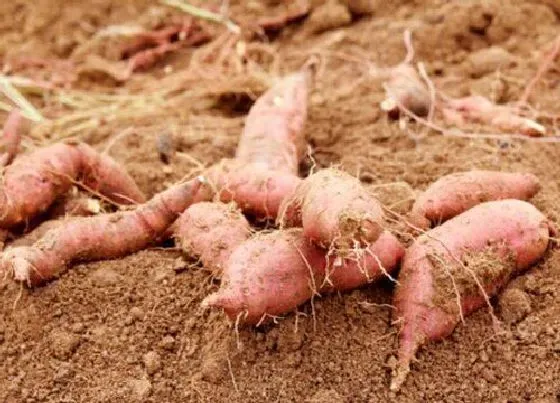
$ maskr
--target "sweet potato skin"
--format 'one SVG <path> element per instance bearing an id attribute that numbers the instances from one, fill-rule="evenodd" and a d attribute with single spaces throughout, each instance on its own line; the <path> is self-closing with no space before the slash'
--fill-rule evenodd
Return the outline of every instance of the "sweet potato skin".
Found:
<path id="1" fill-rule="evenodd" d="M 176 241 L 187 255 L 198 257 L 204 266 L 219 276 L 224 266 L 234 249 L 250 237 L 251 231 L 249 223 L 234 203 L 227 204 L 223 203 L 201 202 L 192 205 L 183 212 L 177 222 L 174 236 Z"/>
<path id="2" fill-rule="evenodd" d="M 380 204 L 361 184 L 359 180 L 346 173 L 333 169 L 324 169 L 308 177 L 298 186 L 293 195 L 287 197 L 280 210 L 280 225 L 291 227 L 301 225 L 304 230 L 304 235 L 322 247 L 329 248 L 333 246 L 338 250 L 350 249 L 357 245 L 364 246 L 376 241 L 383 230 L 383 211 Z"/>
<path id="3" fill-rule="evenodd" d="M 234 201 L 244 213 L 253 214 L 259 218 L 270 219 L 276 219 L 281 204 L 286 197 L 293 193 L 295 189 L 302 180 L 298 177 L 289 173 L 270 170 L 266 164 L 260 163 L 246 163 L 236 160 L 226 159 L 208 169 L 205 174 L 214 189 L 217 199 L 225 203 Z"/>
<path id="4" fill-rule="evenodd" d="M 423 229 L 429 228 L 430 224 L 447 220 L 481 203 L 496 200 L 510 199 L 529 200 L 540 190 L 539 180 L 535 175 L 527 173 L 513 173 L 493 171 L 475 170 L 450 174 L 442 177 L 432 184 L 418 197 L 413 206 L 410 216 L 411 222 Z"/>
<path id="5" fill-rule="evenodd" d="M 144 196 L 130 176 L 110 157 L 99 154 L 86 144 L 81 143 L 75 144 L 57 143 L 16 159 L 13 164 L 9 165 L 5 170 L 3 183 L 0 192 L 0 228 L 10 228 L 22 223 L 47 210 L 57 197 L 67 192 L 76 181 L 80 181 L 86 186 L 103 194 L 117 202 L 127 203 L 144 201 Z"/>
<path id="6" fill-rule="evenodd" d="M 325 265 L 325 253 L 314 246 L 304 237 L 299 229 L 277 231 L 270 233 L 256 236 L 243 243 L 232 253 L 223 273 L 223 282 L 219 290 L 205 298 L 203 306 L 221 307 L 231 320 L 249 324 L 263 323 L 267 317 L 280 316 L 308 300 L 316 293 L 324 277 Z"/>
<path id="7" fill-rule="evenodd" d="M 57 226 L 32 245 L 7 249 L 0 259 L 0 270 L 12 274 L 15 280 L 24 282 L 29 286 L 36 286 L 54 278 L 73 262 L 120 257 L 145 248 L 163 236 L 166 230 L 191 203 L 202 183 L 196 179 L 189 182 L 178 184 L 157 195 L 153 199 L 131 211 L 97 215 L 92 217 L 70 219 Z"/>
<path id="8" fill-rule="evenodd" d="M 542 257 L 547 248 L 549 240 L 549 225 L 545 216 L 529 203 L 517 200 L 503 200 L 483 203 L 463 213 L 421 236 L 406 251 L 394 299 L 397 320 L 400 324 L 399 341 L 399 364 L 391 385 L 391 390 L 398 390 L 409 372 L 409 365 L 419 347 L 429 340 L 438 340 L 452 333 L 460 318 L 457 312 L 450 311 L 448 306 L 442 305 L 441 296 L 436 289 L 435 274 L 436 255 L 441 264 L 459 274 L 467 272 L 466 266 L 458 264 L 470 253 L 493 249 L 503 264 L 492 277 L 487 277 L 480 266 L 473 265 L 472 270 L 477 276 L 487 295 L 492 296 L 514 275 L 526 269 Z M 477 287 L 474 292 L 467 289 L 464 283 L 457 282 L 457 290 L 461 296 L 460 302 L 463 315 L 467 315 L 487 303 Z"/>
<path id="9" fill-rule="evenodd" d="M 305 154 L 306 146 L 303 130 L 307 115 L 307 101 L 311 79 L 311 71 L 305 67 L 302 71 L 286 76 L 257 99 L 247 116 L 244 129 L 239 141 L 236 156 L 238 160 L 248 163 L 261 163 L 266 165 L 269 169 L 297 175 L 299 163 Z"/>

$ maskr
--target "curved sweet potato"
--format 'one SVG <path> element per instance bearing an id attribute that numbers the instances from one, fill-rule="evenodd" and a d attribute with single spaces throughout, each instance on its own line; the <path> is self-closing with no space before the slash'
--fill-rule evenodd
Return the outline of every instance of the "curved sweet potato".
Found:
<path id="1" fill-rule="evenodd" d="M 549 225 L 545 216 L 529 203 L 517 200 L 502 200 L 480 204 L 420 236 L 406 251 L 394 299 L 397 320 L 400 324 L 398 359 L 398 366 L 391 384 L 391 390 L 398 390 L 410 371 L 409 365 L 419 347 L 430 340 L 439 340 L 452 333 L 462 317 L 485 305 L 487 296 L 495 295 L 499 289 L 505 285 L 511 277 L 526 269 L 542 257 L 547 248 L 549 240 Z"/>
<path id="2" fill-rule="evenodd" d="M 413 223 L 423 229 L 429 228 L 430 224 L 447 220 L 483 202 L 506 199 L 514 199 L 527 200 L 533 197 L 540 189 L 539 180 L 535 175 L 526 173 L 512 173 L 493 171 L 477 170 L 450 174 L 442 177 L 428 187 L 416 200 L 411 211 L 410 218 Z"/>
<path id="3" fill-rule="evenodd" d="M 243 133 L 240 138 L 235 158 L 248 163 L 263 163 L 270 169 L 297 175 L 299 163 L 305 154 L 306 146 L 303 130 L 307 114 L 307 101 L 311 77 L 311 68 L 307 65 L 302 71 L 286 76 L 257 99 L 247 116 Z"/>
<path id="4" fill-rule="evenodd" d="M 177 221 L 174 237 L 186 254 L 198 257 L 204 266 L 219 275 L 229 257 L 235 248 L 249 238 L 251 234 L 251 229 L 247 220 L 233 202 L 229 204 L 221 203 L 202 202 L 191 205 L 180 217 Z"/>
<path id="5" fill-rule="evenodd" d="M 333 246 L 339 252 L 353 248 L 357 245 L 364 246 L 376 241 L 383 230 L 383 212 L 380 204 L 361 184 L 358 179 L 346 173 L 333 169 L 324 169 L 308 177 L 298 186 L 293 195 L 287 197 L 280 210 L 280 224 L 291 227 L 302 225 L 304 230 L 304 235 L 321 246 L 327 248 Z"/>
<path id="6" fill-rule="evenodd" d="M 203 306 L 222 307 L 230 319 L 249 324 L 258 324 L 270 317 L 278 316 L 290 311 L 309 299 L 317 292 L 324 278 L 325 264 L 325 253 L 307 240 L 299 229 L 282 230 L 262 235 L 258 235 L 241 244 L 232 254 L 223 271 L 223 282 L 219 290 L 203 299 Z"/>
<path id="7" fill-rule="evenodd" d="M 234 201 L 243 212 L 253 214 L 260 218 L 275 219 L 284 198 L 293 193 L 301 179 L 294 175 L 287 173 L 268 169 L 267 165 L 262 163 L 247 163 L 230 159 L 226 159 L 208 169 L 205 174 L 216 192 L 218 201 L 227 202 Z"/>
<path id="8" fill-rule="evenodd" d="M 24 282 L 29 286 L 36 286 L 54 278 L 73 262 L 120 257 L 143 249 L 164 236 L 166 230 L 193 201 L 193 197 L 198 193 L 201 183 L 198 179 L 178 184 L 157 195 L 151 200 L 131 211 L 102 214 L 92 217 L 70 219 L 47 232 L 31 246 L 24 246 L 7 249 L 0 258 L 0 270 L 12 274 L 15 280 Z"/>
<path id="9" fill-rule="evenodd" d="M 103 194 L 114 201 L 123 203 L 142 202 L 145 198 L 134 181 L 119 164 L 109 157 L 98 153 L 91 147 L 83 143 L 73 144 L 57 143 L 16 159 L 13 163 L 6 168 L 0 192 L 0 228 L 10 228 L 25 222 L 48 209 L 58 196 L 67 192 L 76 181 L 80 181 L 84 185 Z"/>

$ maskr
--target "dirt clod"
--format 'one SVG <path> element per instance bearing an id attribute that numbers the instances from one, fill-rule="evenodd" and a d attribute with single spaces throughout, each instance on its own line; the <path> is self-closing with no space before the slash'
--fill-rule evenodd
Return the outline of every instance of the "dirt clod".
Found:
<path id="1" fill-rule="evenodd" d="M 509 324 L 514 324 L 525 318 L 531 311 L 531 302 L 529 296 L 522 290 L 515 288 L 507 289 L 499 296 L 499 306 L 502 319 Z"/>
<path id="2" fill-rule="evenodd" d="M 151 351 L 143 355 L 143 361 L 146 371 L 148 375 L 152 375 L 159 371 L 162 367 L 162 363 L 160 355 L 156 352 L 155 351 Z"/>
<path id="3" fill-rule="evenodd" d="M 58 359 L 64 360 L 68 360 L 72 354 L 76 351 L 80 343 L 80 339 L 77 335 L 70 333 L 56 330 L 51 333 L 50 337 L 52 352 L 53 356 Z"/>

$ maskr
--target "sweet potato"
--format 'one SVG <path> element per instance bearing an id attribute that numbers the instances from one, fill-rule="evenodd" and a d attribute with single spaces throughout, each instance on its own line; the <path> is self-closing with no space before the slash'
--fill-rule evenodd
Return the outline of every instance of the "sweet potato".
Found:
<path id="1" fill-rule="evenodd" d="M 451 334 L 463 317 L 488 303 L 488 297 L 496 294 L 511 278 L 529 267 L 542 257 L 547 248 L 549 240 L 549 224 L 545 216 L 529 203 L 517 200 L 502 200 L 483 203 L 453 218 L 442 225 L 423 234 L 406 251 L 400 274 L 394 300 L 397 321 L 400 325 L 398 357 L 398 363 L 391 385 L 391 390 L 398 390 L 410 371 L 410 364 L 419 348 L 428 341 L 439 340 Z"/>
<path id="2" fill-rule="evenodd" d="M 534 175 L 526 173 L 512 173 L 493 171 L 476 170 L 451 174 L 442 177 L 428 187 L 417 199 L 412 208 L 410 216 L 411 222 L 422 229 L 428 229 L 430 224 L 447 220 L 463 212 L 480 203 L 494 200 L 513 199 L 527 200 L 531 198 L 540 190 L 539 179 Z"/>
<path id="3" fill-rule="evenodd" d="M 92 217 L 70 219 L 47 233 L 32 246 L 11 248 L 6 250 L 0 260 L 0 270 L 10 272 L 16 281 L 24 282 L 29 286 L 36 286 L 52 279 L 62 272 L 73 262 L 112 258 L 119 257 L 143 249 L 161 238 L 167 229 L 192 202 L 195 195 L 199 194 L 201 183 L 198 178 L 189 182 L 178 184 L 157 195 L 151 200 L 131 211 L 103 214 Z"/>
<path id="4" fill-rule="evenodd" d="M 404 254 L 404 248 L 397 238 L 387 231 L 384 231 L 375 242 L 365 249 L 356 249 L 344 258 L 329 257 L 329 268 L 321 291 L 343 291 L 353 289 L 375 281 L 385 276 L 391 276 L 397 267 Z"/>
<path id="5" fill-rule="evenodd" d="M 223 283 L 219 290 L 205 299 L 203 305 L 223 308 L 230 319 L 249 324 L 262 323 L 265 319 L 284 314 L 321 292 L 342 291 L 362 286 L 394 271 L 403 253 L 403 249 L 398 240 L 389 233 L 382 234 L 378 241 L 361 253 L 339 258 L 331 256 L 327 259 L 326 251 L 311 243 L 303 234 L 303 229 L 278 230 L 264 235 L 259 235 L 243 243 L 233 252 L 224 268 Z"/>
<path id="6" fill-rule="evenodd" d="M 447 123 L 459 126 L 464 126 L 467 122 L 480 123 L 492 126 L 501 131 L 509 133 L 518 133 L 530 136 L 541 136 L 546 134 L 546 128 L 537 122 L 519 115 L 513 108 L 502 105 L 497 105 L 488 99 L 482 96 L 470 96 L 462 98 L 449 100 L 444 106 L 442 110 L 444 118 Z"/>
<path id="7" fill-rule="evenodd" d="M 59 195 L 66 193 L 77 180 L 86 187 L 94 190 L 117 202 L 123 203 L 138 202 L 144 201 L 144 196 L 133 180 L 119 164 L 109 157 L 98 153 L 89 146 L 83 143 L 71 144 L 59 143 L 48 147 L 42 148 L 32 153 L 18 158 L 6 168 L 0 192 L 0 228 L 10 228 L 22 223 L 47 210 Z"/>
<path id="8" fill-rule="evenodd" d="M 10 113 L 3 127 L 2 143 L 4 151 L 0 156 L 0 168 L 9 165 L 13 160 L 17 154 L 19 146 L 21 142 L 21 136 L 20 129 L 22 118 L 21 114 L 18 109 L 13 109 Z"/>
<path id="9" fill-rule="evenodd" d="M 303 134 L 303 129 L 307 114 L 307 99 L 312 76 L 311 65 L 307 64 L 301 71 L 285 77 L 261 96 L 249 111 L 243 132 L 240 138 L 236 154 L 236 159 L 249 163 L 262 163 L 267 165 L 269 169 L 297 175 L 299 163 L 305 154 L 306 144 Z"/>
<path id="10" fill-rule="evenodd" d="M 324 278 L 325 253 L 307 240 L 298 229 L 271 232 L 256 236 L 243 243 L 233 252 L 224 269 L 221 288 L 215 293 L 210 295 L 203 300 L 203 306 L 222 307 L 231 320 L 249 324 L 257 324 L 271 317 L 275 317 L 290 311 L 309 299 L 317 292 Z"/>
<path id="11" fill-rule="evenodd" d="M 304 179 L 292 195 L 287 197 L 280 210 L 279 224 L 290 227 L 303 225 L 304 235 L 321 246 L 327 248 L 334 247 L 339 253 L 346 249 L 367 245 L 375 241 L 383 230 L 383 212 L 380 204 L 361 184 L 358 179 L 346 173 L 333 169 L 324 169 Z"/>
<path id="12" fill-rule="evenodd" d="M 276 219 L 281 204 L 285 197 L 291 194 L 302 180 L 296 176 L 280 171 L 271 171 L 265 163 L 245 163 L 237 160 L 225 159 L 210 168 L 204 174 L 213 186 L 216 193 L 216 198 L 224 202 L 234 201 L 244 213 L 253 214 L 259 218 Z M 203 198 L 207 198 L 206 194 Z"/>
<path id="13" fill-rule="evenodd" d="M 250 237 L 251 229 L 247 220 L 239 210 L 234 203 L 227 204 L 221 203 L 202 202 L 191 205 L 177 220 L 174 236 L 176 241 L 187 255 L 198 257 L 204 266 L 219 275 L 232 252 L 239 245 Z"/>
<path id="14" fill-rule="evenodd" d="M 410 63 L 403 63 L 391 69 L 387 82 L 385 84 L 386 98 L 381 104 L 381 109 L 387 112 L 391 118 L 396 119 L 399 115 L 400 109 L 404 108 L 417 116 L 423 117 L 428 115 L 430 109 L 431 101 L 430 95 L 425 85 L 421 80 L 415 68 Z"/>

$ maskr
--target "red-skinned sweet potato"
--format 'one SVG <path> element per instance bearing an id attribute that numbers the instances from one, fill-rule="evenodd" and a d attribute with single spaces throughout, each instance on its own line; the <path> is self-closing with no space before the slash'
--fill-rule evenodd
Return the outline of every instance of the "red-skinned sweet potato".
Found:
<path id="1" fill-rule="evenodd" d="M 260 163 L 247 163 L 230 159 L 226 159 L 208 169 L 204 174 L 212 185 L 217 199 L 225 203 L 234 201 L 243 212 L 255 215 L 259 218 L 276 219 L 282 201 L 289 195 L 293 193 L 295 189 L 302 180 L 298 177 L 289 173 L 270 170 L 266 164 Z M 206 194 L 201 198 L 207 198 Z"/>
<path id="2" fill-rule="evenodd" d="M 187 255 L 197 257 L 205 267 L 213 271 L 216 275 L 220 275 L 223 268 L 229 257 L 235 248 L 249 238 L 251 234 L 251 229 L 247 220 L 239 210 L 234 203 L 221 203 L 202 202 L 191 205 L 177 220 L 174 236 L 176 241 Z"/>
<path id="3" fill-rule="evenodd" d="M 134 181 L 119 164 L 109 157 L 98 153 L 91 147 L 83 143 L 72 144 L 58 143 L 18 158 L 6 168 L 0 192 L 0 228 L 10 228 L 27 221 L 48 209 L 57 197 L 65 193 L 78 181 L 88 188 L 97 191 L 112 200 L 121 203 L 141 202 L 146 199 Z"/>
<path id="4" fill-rule="evenodd" d="M 410 216 L 411 222 L 422 229 L 430 228 L 430 223 L 435 223 L 447 220 L 483 202 L 506 199 L 514 199 L 527 200 L 533 197 L 540 189 L 539 179 L 535 175 L 524 173 L 509 173 L 505 172 L 477 170 L 450 174 L 442 177 L 432 184 L 418 197 L 413 206 Z"/>
<path id="5" fill-rule="evenodd" d="M 488 303 L 487 298 L 497 293 L 511 277 L 528 268 L 543 256 L 549 241 L 549 224 L 545 216 L 529 203 L 517 200 L 502 200 L 480 204 L 420 236 L 406 251 L 394 299 L 397 321 L 400 325 L 398 357 L 398 363 L 391 385 L 391 390 L 398 390 L 410 371 L 410 364 L 419 348 L 428 341 L 441 339 L 451 334 L 461 318 Z"/>
<path id="6" fill-rule="evenodd" d="M 301 71 L 285 77 L 258 98 L 248 114 L 243 132 L 240 138 L 236 154 L 236 159 L 249 163 L 261 163 L 266 165 L 269 169 L 297 175 L 299 163 L 305 154 L 306 146 L 303 130 L 307 114 L 307 101 L 309 89 L 312 78 L 312 73 L 310 65 L 306 65 Z"/>
<path id="7" fill-rule="evenodd" d="M 327 256 L 327 252 L 305 239 L 302 229 L 278 230 L 264 235 L 258 235 L 240 245 L 232 254 L 224 269 L 223 282 L 219 290 L 204 300 L 203 305 L 223 308 L 230 319 L 241 323 L 252 324 L 262 323 L 268 318 L 281 315 L 288 312 L 321 292 L 343 291 L 359 287 L 394 272 L 404 251 L 398 240 L 388 232 L 381 235 L 377 241 L 364 251 L 344 257 Z"/>
<path id="8" fill-rule="evenodd" d="M 284 226 L 292 227 L 301 225 L 304 230 L 304 235 L 321 246 L 327 248 L 333 247 L 340 253 L 344 250 L 352 249 L 358 246 L 366 246 L 376 241 L 383 230 L 383 211 L 379 202 L 361 184 L 358 179 L 346 173 L 333 169 L 324 169 L 308 177 L 298 186 L 293 195 L 288 196 L 281 207 L 279 217 L 279 223 Z"/>
<path id="9" fill-rule="evenodd" d="M 31 246 L 11 248 L 6 250 L 0 259 L 0 271 L 6 271 L 12 275 L 16 281 L 24 282 L 29 286 L 36 286 L 52 279 L 67 268 L 70 263 L 75 262 L 120 257 L 145 248 L 163 237 L 166 230 L 193 201 L 194 196 L 200 193 L 201 181 L 196 179 L 176 185 L 157 195 L 151 200 L 131 211 L 102 214 L 92 217 L 70 219 L 48 232 Z"/>

